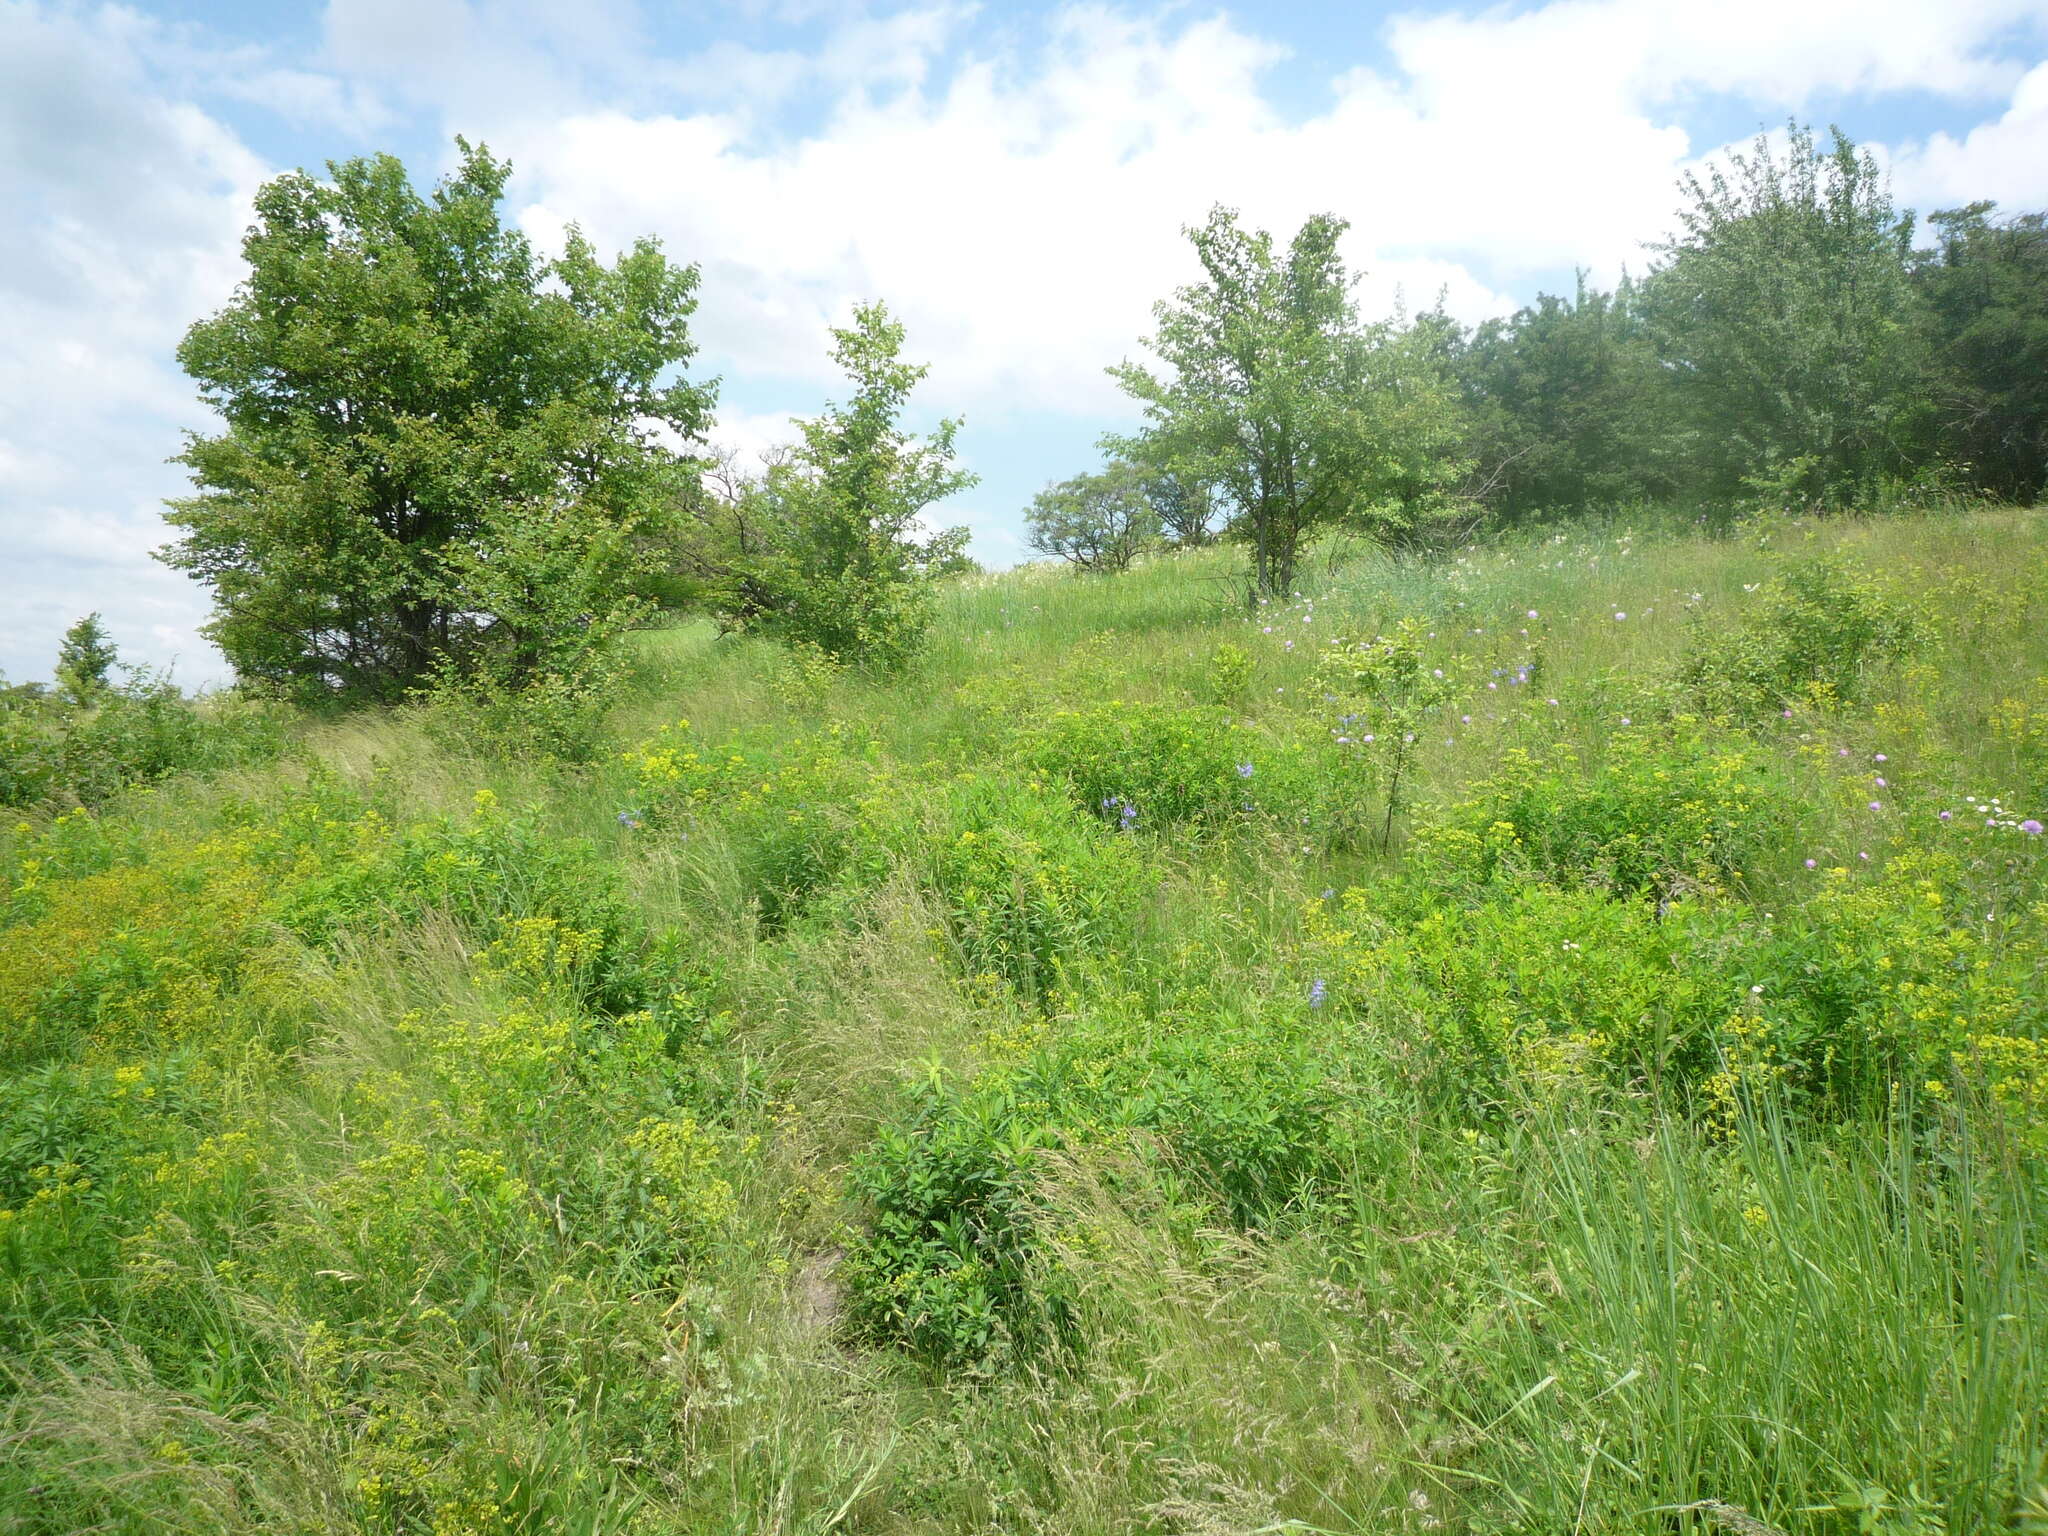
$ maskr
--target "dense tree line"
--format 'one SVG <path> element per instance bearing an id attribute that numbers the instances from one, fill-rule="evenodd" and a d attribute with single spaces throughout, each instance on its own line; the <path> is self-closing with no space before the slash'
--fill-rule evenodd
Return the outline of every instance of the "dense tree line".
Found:
<path id="1" fill-rule="evenodd" d="M 1284 253 L 1222 208 L 1189 234 L 1206 276 L 1156 308 L 1158 371 L 1126 363 L 1112 370 L 1147 418 L 1142 432 L 1105 440 L 1111 479 L 1136 465 L 1215 492 L 1228 534 L 1249 546 L 1253 590 L 1285 591 L 1302 543 L 1322 528 L 1342 525 L 1391 540 L 1652 502 L 1846 511 L 1938 493 L 2034 500 L 2048 483 L 2048 215 L 2001 216 L 1990 202 L 1932 214 L 1933 245 L 1917 244 L 1915 219 L 1895 206 L 1875 161 L 1838 132 L 1825 144 L 1796 126 L 1782 150 L 1764 140 L 1684 184 L 1679 226 L 1644 274 L 1604 291 L 1586 284 L 1468 330 L 1438 310 L 1371 324 L 1359 320 L 1336 246 L 1341 220 L 1311 218 Z M 1081 479 L 1049 488 L 1028 521 L 1037 548 L 1097 570 L 1128 563 L 1133 526 L 1126 519 L 1109 560 L 1092 552 L 1109 529 L 1076 524 Z"/>
<path id="2" fill-rule="evenodd" d="M 526 720 L 601 700 L 622 633 L 659 603 L 685 603 L 849 663 L 897 667 L 913 657 L 929 624 L 933 580 L 966 565 L 964 532 L 928 526 L 927 510 L 974 481 L 955 464 L 956 421 L 921 439 L 900 424 L 923 368 L 902 360 L 903 329 L 875 302 L 833 334 L 850 393 L 753 474 L 706 448 L 717 382 L 687 377 L 698 275 L 645 239 L 607 265 L 573 226 L 560 256 L 544 260 L 499 214 L 510 166 L 463 142 L 458 169 L 426 196 L 388 155 L 279 178 L 258 194 L 243 283 L 226 309 L 192 327 L 178 354 L 224 427 L 185 444 L 195 488 L 170 514 L 183 536 L 164 557 L 212 585 L 211 632 L 242 679 L 305 699 L 432 697 Z M 1121 570 L 1146 548 L 1230 539 L 1245 546 L 1253 593 L 1288 591 L 1307 542 L 1339 528 L 1388 542 L 1438 542 L 1472 528 L 1642 503 L 1847 509 L 1940 492 L 2037 498 L 2048 475 L 2048 221 L 1981 203 L 1932 215 L 1925 247 L 1868 153 L 1795 127 L 1781 150 L 1764 140 L 1685 184 L 1679 224 L 1641 278 L 1553 297 L 1469 330 L 1438 310 L 1366 319 L 1340 252 L 1345 221 L 1318 214 L 1283 245 L 1221 206 L 1189 233 L 1203 276 L 1156 306 L 1151 360 L 1110 369 L 1142 413 L 1139 430 L 1105 439 L 1108 467 L 1051 484 L 1026 515 L 1035 546 L 1087 570 Z"/>
<path id="3" fill-rule="evenodd" d="M 1935 488 L 2032 501 L 2048 477 L 2048 238 L 2040 213 L 2002 220 L 1989 202 L 1932 215 L 1933 246 L 1916 245 L 1914 220 L 1894 206 L 1875 163 L 1838 133 L 1825 148 L 1797 130 L 1782 154 L 1763 141 L 1704 178 L 1689 178 L 1681 228 L 1641 282 L 1550 298 L 1462 338 L 1457 365 L 1481 463 L 1499 467 L 1491 507 L 1507 520 L 1638 501 L 1758 502 L 1824 510 L 1872 505 L 1903 488 Z"/>

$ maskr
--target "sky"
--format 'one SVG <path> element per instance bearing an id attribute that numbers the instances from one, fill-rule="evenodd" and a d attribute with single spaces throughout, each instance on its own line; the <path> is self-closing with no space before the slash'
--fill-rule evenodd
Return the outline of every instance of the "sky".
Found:
<path id="1" fill-rule="evenodd" d="M 224 662 L 199 634 L 208 594 L 151 557 L 169 539 L 161 504 L 188 488 L 171 455 L 212 421 L 174 359 L 184 329 L 232 297 L 252 195 L 269 176 L 384 150 L 401 156 L 423 187 L 451 167 L 460 133 L 514 162 L 506 213 L 549 249 L 574 222 L 608 254 L 647 234 L 702 272 L 692 376 L 721 379 L 716 442 L 753 454 L 837 395 L 828 334 L 862 300 L 882 298 L 908 326 L 907 355 L 930 365 L 915 417 L 964 416 L 959 448 L 982 483 L 936 510 L 936 522 L 968 524 L 986 564 L 1023 559 L 1022 510 L 1042 484 L 1097 466 L 1099 437 L 1135 421 L 1104 368 L 1142 353 L 1153 304 L 1195 275 L 1183 229 L 1221 201 L 1283 236 L 1316 211 L 1350 220 L 1345 250 L 1369 312 L 1442 301 L 1467 323 L 1512 311 L 1538 294 L 1645 269 L 1674 223 L 1684 173 L 1791 120 L 1841 127 L 1886 163 L 1898 202 L 1925 212 L 1987 197 L 2012 210 L 2048 207 L 2048 0 L 1563 0 L 1484 7 L 1355 3 L 1226 6 L 744 0 L 726 5 L 624 0 L 169 0 L 139 6 L 0 0 L 0 673 L 15 681 L 48 677 L 63 628 L 97 609 L 125 657 L 198 687 L 227 680 Z"/>

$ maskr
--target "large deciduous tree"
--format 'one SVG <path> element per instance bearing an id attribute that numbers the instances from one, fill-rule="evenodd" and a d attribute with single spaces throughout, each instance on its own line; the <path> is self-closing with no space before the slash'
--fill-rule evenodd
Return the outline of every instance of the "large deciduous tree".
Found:
<path id="1" fill-rule="evenodd" d="M 1283 255 L 1268 232 L 1240 228 L 1235 211 L 1218 206 L 1204 225 L 1187 230 L 1206 276 L 1155 307 L 1156 332 L 1149 342 L 1163 370 L 1126 362 L 1109 370 L 1148 418 L 1142 435 L 1105 440 L 1105 449 L 1216 489 L 1228 507 L 1231 531 L 1251 546 L 1253 591 L 1271 596 L 1290 589 L 1303 542 L 1318 528 L 1344 522 L 1385 536 L 1408 523 L 1421 501 L 1443 490 L 1455 403 L 1449 379 L 1412 328 L 1361 324 L 1338 244 L 1347 224 L 1321 214 L 1304 222 Z"/>
<path id="2" fill-rule="evenodd" d="M 1574 299 L 1545 294 L 1512 316 L 1484 321 L 1459 350 L 1459 370 L 1467 397 L 1480 485 L 1496 517 L 1505 522 L 1669 497 L 1677 487 L 1677 444 L 1670 420 L 1667 376 L 1642 322 L 1637 286 L 1626 279 L 1611 293 L 1588 287 L 1582 274 Z"/>
<path id="3" fill-rule="evenodd" d="M 291 173 L 264 186 L 243 249 L 249 270 L 229 305 L 189 329 L 178 355 L 226 429 L 189 438 L 181 457 L 198 488 L 169 517 L 185 535 L 161 557 L 211 584 L 217 608 L 208 630 L 240 674 L 307 696 L 395 697 L 429 677 L 486 672 L 503 685 L 568 666 L 591 634 L 604 632 L 630 594 L 638 535 L 669 506 L 686 463 L 674 450 L 697 436 L 712 403 L 714 386 L 681 380 L 698 272 L 672 263 L 647 239 L 607 266 L 572 226 L 560 257 L 545 261 L 499 214 L 510 166 L 460 139 L 461 165 L 426 197 L 415 192 L 400 161 L 385 155 L 330 164 L 328 181 Z"/>
<path id="4" fill-rule="evenodd" d="M 1047 486 L 1034 499 L 1025 516 L 1030 547 L 1060 557 L 1082 571 L 1119 572 L 1128 568 L 1134 558 L 1160 535 L 1161 521 L 1143 472 L 1128 464 L 1115 464 L 1101 472 L 1076 476 Z"/>
<path id="5" fill-rule="evenodd" d="M 1843 506 L 1912 465 L 1927 416 L 1915 386 L 1918 356 L 1908 269 L 1913 220 L 1896 210 L 1875 161 L 1838 131 L 1822 150 L 1809 130 L 1794 125 L 1782 159 L 1766 140 L 1682 184 L 1690 203 L 1645 288 L 1646 314 L 1696 446 L 1700 488 L 1712 497 L 1757 492 L 1798 504 Z"/>

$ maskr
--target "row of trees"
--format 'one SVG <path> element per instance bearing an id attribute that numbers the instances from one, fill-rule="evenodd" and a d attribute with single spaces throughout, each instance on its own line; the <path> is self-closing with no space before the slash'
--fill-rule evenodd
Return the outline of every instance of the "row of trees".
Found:
<path id="1" fill-rule="evenodd" d="M 1150 542 L 1200 542 L 1171 532 L 1145 488 L 1166 483 L 1182 498 L 1214 496 L 1225 532 L 1249 545 L 1254 591 L 1286 591 L 1305 539 L 1335 524 L 1387 539 L 1645 501 L 1844 508 L 1937 488 L 2030 500 L 2048 483 L 2048 219 L 2036 213 L 2002 221 L 1988 202 L 1933 215 L 1934 247 L 1915 248 L 1913 219 L 1895 207 L 1873 159 L 1837 132 L 1825 147 L 1796 127 L 1782 155 L 1764 142 L 1686 184 L 1680 226 L 1643 279 L 1554 297 L 1468 332 L 1440 310 L 1362 323 L 1336 245 L 1345 225 L 1327 215 L 1307 221 L 1284 252 L 1221 208 L 1190 234 L 1206 278 L 1156 308 L 1155 369 L 1127 363 L 1111 370 L 1145 414 L 1143 431 L 1105 440 L 1111 468 L 1047 487 L 1026 516 L 1035 547 L 1090 569 L 1118 569 Z"/>
<path id="2" fill-rule="evenodd" d="M 460 139 L 461 166 L 424 197 L 390 155 L 330 164 L 328 180 L 290 174 L 263 187 L 243 249 L 249 271 L 228 306 L 189 329 L 178 356 L 224 424 L 219 434 L 190 436 L 182 454 L 196 493 L 171 505 L 170 522 L 184 533 L 161 557 L 210 584 L 216 604 L 208 629 L 242 679 L 306 700 L 450 697 L 513 713 L 599 694 L 616 664 L 618 636 L 677 585 L 733 624 L 771 624 L 836 656 L 899 663 L 914 651 L 928 621 L 930 579 L 964 559 L 965 531 L 928 535 L 917 520 L 924 507 L 973 483 L 954 463 L 954 422 L 922 441 L 899 426 L 907 395 L 925 371 L 900 360 L 903 331 L 880 305 L 864 306 L 835 338 L 852 396 L 801 426 L 802 440 L 758 478 L 707 475 L 702 446 L 717 383 L 687 378 L 698 269 L 674 264 L 648 239 L 607 266 L 573 226 L 559 258 L 544 260 L 499 215 L 510 166 Z"/>
<path id="3" fill-rule="evenodd" d="M 925 371 L 902 360 L 903 329 L 876 303 L 833 336 L 850 389 L 755 474 L 703 456 L 717 383 L 687 378 L 698 274 L 644 240 L 607 265 L 575 229 L 551 261 L 499 217 L 509 166 L 461 140 L 461 166 L 425 197 L 388 155 L 283 177 L 262 189 L 244 248 L 249 273 L 226 309 L 190 328 L 178 355 L 224 426 L 185 445 L 196 492 L 171 508 L 182 537 L 163 557 L 212 585 L 211 633 L 242 677 L 303 698 L 399 698 L 427 690 L 501 708 L 601 692 L 622 633 L 659 601 L 689 601 L 734 627 L 769 629 L 842 660 L 901 665 L 930 624 L 933 579 L 964 564 L 965 532 L 929 530 L 926 509 L 974 482 L 955 463 L 956 421 L 920 439 L 901 427 L 907 399 Z M 1440 311 L 1365 320 L 1339 252 L 1343 220 L 1311 217 L 1283 249 L 1221 207 L 1190 234 L 1204 277 L 1157 306 L 1152 362 L 1110 370 L 1143 412 L 1140 430 L 1105 440 L 1111 468 L 1049 486 L 1028 513 L 1036 545 L 1088 568 L 1119 569 L 1150 543 L 1240 539 L 1257 593 L 1289 590 L 1306 540 L 1333 526 L 1388 540 L 1599 505 L 1680 498 L 1836 507 L 1931 483 L 2031 498 L 2048 472 L 2048 225 L 2039 214 L 2001 222 L 1987 203 L 1935 216 L 1936 246 L 1920 250 L 1867 153 L 1795 130 L 1783 155 L 1763 144 L 1688 184 L 1681 226 L 1643 280 L 1553 298 L 1468 332 Z"/>

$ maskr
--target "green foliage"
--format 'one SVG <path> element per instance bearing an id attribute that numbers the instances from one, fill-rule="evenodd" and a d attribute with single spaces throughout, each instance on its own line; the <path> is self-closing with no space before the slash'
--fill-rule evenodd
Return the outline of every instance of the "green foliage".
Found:
<path id="1" fill-rule="evenodd" d="M 845 671 L 844 664 L 813 642 L 799 641 L 792 644 L 776 673 L 773 685 L 778 697 L 791 708 L 815 708 L 819 706 Z"/>
<path id="2" fill-rule="evenodd" d="M 1254 672 L 1254 664 L 1250 655 L 1240 646 L 1226 642 L 1217 646 L 1211 654 L 1204 683 L 1210 702 L 1226 707 L 1240 703 L 1249 688 Z"/>
<path id="3" fill-rule="evenodd" d="M 73 705 L 83 707 L 95 702 L 110 688 L 112 671 L 118 660 L 118 653 L 107 634 L 99 614 L 95 612 L 76 621 L 63 635 L 55 673 L 60 697 Z"/>
<path id="4" fill-rule="evenodd" d="M 1161 522 L 1139 470 L 1121 463 L 1097 474 L 1083 475 L 1054 483 L 1039 493 L 1026 513 L 1025 526 L 1031 548 L 1064 559 L 1082 571 L 1121 572 L 1161 534 Z"/>
<path id="5" fill-rule="evenodd" d="M 730 625 L 761 624 L 793 642 L 813 646 L 840 661 L 891 670 L 907 664 L 922 647 L 933 616 L 932 580 L 958 568 L 965 542 L 964 529 L 927 533 L 919 519 L 931 504 L 976 484 L 976 477 L 953 466 L 958 420 L 941 421 L 927 441 L 905 432 L 900 424 L 909 394 L 929 370 L 900 360 L 904 328 L 878 303 L 856 307 L 852 326 L 834 329 L 834 358 L 855 387 L 850 401 L 800 423 L 801 445 L 771 463 L 757 482 L 731 473 L 686 500 L 691 517 L 680 547 L 681 564 L 704 583 L 707 603 Z"/>
<path id="6" fill-rule="evenodd" d="M 1379 840 L 1382 853 L 1390 848 L 1394 818 L 1405 807 L 1411 772 L 1423 734 L 1443 729 L 1455 703 L 1469 687 L 1469 664 L 1456 654 L 1432 646 L 1423 620 L 1402 619 L 1389 633 L 1358 641 L 1337 640 L 1321 655 L 1309 685 L 1310 695 L 1319 701 L 1347 777 L 1359 782 L 1353 794 L 1378 801 L 1382 813 Z"/>
<path id="7" fill-rule="evenodd" d="M 637 638 L 647 711 L 690 713 L 606 770 L 491 764 L 495 795 L 403 714 L 313 721 L 293 763 L 0 825 L 0 1508 L 28 1530 L 381 1530 L 483 1536 L 519 1531 L 1603 1531 L 1751 1518 L 1787 1532 L 2028 1529 L 2048 1503 L 2048 1281 L 2036 1253 L 2048 1196 L 2048 851 L 2036 772 L 2047 657 L 2039 518 L 1983 511 L 1830 522 L 1800 535 L 1828 567 L 1783 566 L 1775 525 L 1721 540 L 1640 527 L 1490 537 L 1437 563 L 1334 551 L 1288 624 L 1219 613 L 1227 552 L 1183 551 L 1099 584 L 1028 570 L 953 587 L 915 677 L 845 679 L 823 650 L 714 643 L 703 624 Z M 1770 629 L 1837 683 L 1693 719 L 1675 673 Z M 1362 717 L 1424 724 L 1403 767 L 1413 834 L 1377 848 L 1385 808 L 1345 742 Z M 1896 656 L 1857 627 L 1873 614 L 1912 618 Z M 90 713 L 24 692 L 5 696 L 77 725 Z"/>
<path id="8" fill-rule="evenodd" d="M 1317 1049 L 1300 1004 L 1246 1014 L 1199 993 L 1160 1015 L 1106 997 L 1053 1033 L 1009 1042 L 1007 1058 L 961 1088 L 930 1080 L 911 1086 L 901 1120 L 880 1136 L 855 1169 L 854 1186 L 869 1215 L 849 1264 L 856 1320 L 866 1330 L 954 1366 L 1000 1364 L 1017 1355 L 1075 1344 L 1072 1283 L 1051 1255 L 1043 1189 L 1050 1153 L 1126 1178 L 1133 1158 L 1174 1189 L 1180 1222 L 1274 1223 L 1342 1167 L 1358 1129 L 1341 1068 Z"/>
<path id="9" fill-rule="evenodd" d="M 1058 1340 L 1066 1328 L 1067 1304 L 1058 1287 L 1037 1274 L 1032 1238 L 1034 1157 L 1051 1143 L 1046 1131 L 1013 1115 L 999 1095 L 978 1096 L 967 1101 L 935 1080 L 911 1087 L 902 1120 L 879 1135 L 852 1175 L 852 1192 L 868 1206 L 868 1219 L 847 1267 L 853 1322 L 870 1335 L 903 1344 L 945 1365 L 987 1365 Z"/>
<path id="10" fill-rule="evenodd" d="M 1217 709 L 1117 703 L 1086 710 L 1060 712 L 1020 743 L 1019 760 L 1032 771 L 1068 785 L 1080 807 L 1124 830 L 1163 831 L 1184 825 L 1225 822 L 1257 808 L 1257 764 L 1249 759 L 1250 741 L 1243 727 Z"/>
<path id="11" fill-rule="evenodd" d="M 249 270 L 232 303 L 188 332 L 179 358 L 228 427 L 220 436 L 190 438 L 182 457 L 200 493 L 174 505 L 170 520 L 185 533 L 165 558 L 213 586 L 217 611 L 208 631 L 242 675 L 312 699 L 339 693 L 388 699 L 446 669 L 463 678 L 483 668 L 496 688 L 563 673 L 566 659 L 588 650 L 583 621 L 615 626 L 633 587 L 635 537 L 661 515 L 680 470 L 650 424 L 693 439 L 711 406 L 708 387 L 661 379 L 693 351 L 687 335 L 697 272 L 672 266 L 648 240 L 607 268 L 573 227 L 561 258 L 543 263 L 497 213 L 510 167 L 464 142 L 460 168 L 424 199 L 389 155 L 331 165 L 328 183 L 293 173 L 263 187 L 243 253 Z"/>
<path id="12" fill-rule="evenodd" d="M 1325 214 L 1307 220 L 1281 258 L 1269 233 L 1239 229 L 1235 211 L 1218 206 L 1204 225 L 1187 231 L 1207 278 L 1154 307 L 1158 332 L 1150 341 L 1165 376 L 1128 362 L 1110 372 L 1141 407 L 1149 424 L 1138 438 L 1105 440 L 1107 448 L 1193 484 L 1215 487 L 1231 508 L 1232 530 L 1252 547 L 1254 592 L 1270 596 L 1291 592 L 1302 543 L 1319 527 L 1345 523 L 1378 534 L 1399 528 L 1433 506 L 1459 474 L 1446 457 L 1457 432 L 1457 403 L 1447 370 L 1420 333 L 1391 326 L 1361 327 L 1337 246 L 1347 223 Z"/>
<path id="13" fill-rule="evenodd" d="M 1686 892 L 1719 891 L 1736 882 L 1801 822 L 1801 797 L 1786 771 L 1742 738 L 1682 717 L 1668 727 L 1633 727 L 1614 732 L 1598 762 L 1589 764 L 1569 745 L 1543 755 L 1516 748 L 1504 753 L 1495 773 L 1472 784 L 1468 796 L 1421 817 L 1413 833 L 1418 866 L 1436 880 L 1486 884 L 1531 878 L 1665 900 Z"/>
<path id="14" fill-rule="evenodd" d="M 899 804 L 897 779 L 865 735 L 836 726 L 804 737 L 766 729 L 713 746 L 699 742 L 685 720 L 664 729 L 626 755 L 645 817 L 651 829 L 715 828 L 730 846 L 742 887 L 770 928 L 784 926 L 815 900 L 846 884 L 857 892 L 884 873 L 888 857 L 884 826 Z"/>
<path id="15" fill-rule="evenodd" d="M 127 786 L 156 782 L 181 772 L 205 773 L 276 760 L 287 748 L 289 723 L 281 711 L 233 692 L 186 699 L 168 680 L 139 672 L 123 685 L 92 690 L 87 704 L 69 706 L 49 697 L 0 695 L 0 807 L 37 808 L 104 805 Z"/>
<path id="16" fill-rule="evenodd" d="M 1335 1011 L 1362 1016 L 1389 1037 L 1412 1040 L 1417 1054 L 1410 1069 L 1425 1094 L 1462 1114 L 1483 1116 L 1524 1094 L 1573 1097 L 1595 1085 L 1636 1090 L 1697 1087 L 1721 1064 L 1718 1035 L 1741 989 L 1714 961 L 1732 945 L 1727 917 L 1690 908 L 1665 913 L 1596 888 L 1529 883 L 1429 907 L 1412 922 L 1389 921 L 1363 889 L 1348 891 L 1339 909 L 1311 912 Z"/>
<path id="17" fill-rule="evenodd" d="M 1164 535 L 1178 548 L 1199 548 L 1212 542 L 1217 509 L 1214 494 L 1209 486 L 1168 470 L 1140 468 L 1141 486 Z"/>
<path id="18" fill-rule="evenodd" d="M 1923 850 L 1900 855 L 1871 880 L 1858 880 L 1845 865 L 1830 870 L 1808 907 L 1778 929 L 1751 962 L 1764 986 L 1756 1023 L 1729 1070 L 1786 1082 L 1812 1111 L 1843 1115 L 1877 1108 L 1902 1089 L 1944 1097 L 1956 1079 L 1976 1084 L 2011 1110 L 2020 1136 L 2038 1140 L 2048 1054 L 2037 1028 L 2044 1007 L 2043 934 L 2033 921 L 1988 934 L 1962 862 L 1951 853 Z"/>
<path id="19" fill-rule="evenodd" d="M 1896 212 L 1875 161 L 1837 131 L 1824 151 L 1808 130 L 1794 124 L 1782 162 L 1766 140 L 1682 184 L 1691 204 L 1643 290 L 1645 312 L 1694 441 L 1702 489 L 1729 498 L 1751 486 L 1772 505 L 1844 507 L 1902 468 L 1920 429 L 1914 396 L 1913 297 L 1907 274 L 1912 219 Z"/>
<path id="20" fill-rule="evenodd" d="M 1913 609 L 1870 573 L 1838 560 L 1818 557 L 1792 563 L 1760 589 L 1737 627 L 1717 632 L 1704 630 L 1679 669 L 1680 682 L 1707 710 L 1745 715 L 1775 710 L 1790 702 L 1813 705 L 1861 701 L 1881 668 L 1911 654 L 1925 632 Z"/>
<path id="21" fill-rule="evenodd" d="M 1135 915 L 1149 883 L 1142 865 L 1125 840 L 1107 834 L 1063 798 L 1000 776 L 974 774 L 951 785 L 929 833 L 929 878 L 939 898 L 965 976 L 998 979 L 1027 1001 L 1042 1002 L 1097 963 L 1128 950 Z"/>
<path id="22" fill-rule="evenodd" d="M 1679 486 L 1679 467 L 1670 426 L 1670 384 L 1643 322 L 1641 289 L 1627 279 L 1611 294 L 1587 288 L 1582 275 L 1574 301 L 1547 294 L 1511 317 L 1483 322 L 1461 350 L 1458 365 L 1472 424 L 1472 448 L 1485 501 L 1504 522 L 1666 498 Z"/>
<path id="23" fill-rule="evenodd" d="M 1994 495 L 2022 503 L 2036 500 L 2048 485 L 2048 215 L 2033 213 L 1995 220 L 1995 204 L 1980 202 L 1931 216 L 1940 237 L 1937 250 L 1915 266 L 1915 287 L 1923 298 L 1931 393 L 1941 423 L 1943 456 L 1951 463 L 1968 466 L 1970 480 Z"/>

